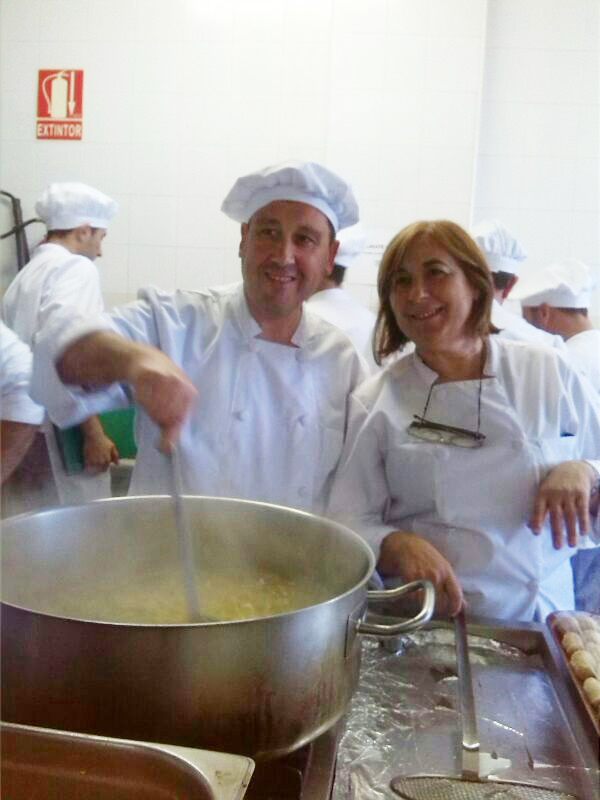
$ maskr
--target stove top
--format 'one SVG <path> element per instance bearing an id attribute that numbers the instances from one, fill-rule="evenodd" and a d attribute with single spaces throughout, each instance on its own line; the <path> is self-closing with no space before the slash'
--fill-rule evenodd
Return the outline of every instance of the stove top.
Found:
<path id="1" fill-rule="evenodd" d="M 265 762 L 257 762 L 245 796 L 245 800 L 327 800 L 331 797 L 335 772 L 337 746 L 345 723 L 340 722 L 315 740 L 301 748 L 281 758 Z"/>

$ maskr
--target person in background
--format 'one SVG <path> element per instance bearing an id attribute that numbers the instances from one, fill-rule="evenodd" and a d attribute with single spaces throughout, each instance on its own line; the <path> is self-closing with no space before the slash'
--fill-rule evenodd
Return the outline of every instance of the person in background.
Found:
<path id="1" fill-rule="evenodd" d="M 369 309 L 360 303 L 342 286 L 347 270 L 363 251 L 367 243 L 367 237 L 361 225 L 357 224 L 341 231 L 338 236 L 339 245 L 335 258 L 334 268 L 330 275 L 326 275 L 317 290 L 308 301 L 310 309 L 345 332 L 353 342 L 357 350 L 366 360 L 371 372 L 377 369 L 373 354 L 373 337 L 376 315 Z"/>
<path id="2" fill-rule="evenodd" d="M 518 274 L 523 261 L 528 257 L 523 246 L 501 221 L 494 219 L 488 219 L 480 222 L 471 229 L 470 233 L 484 255 L 488 266 L 491 271 L 494 287 L 494 298 L 492 303 L 491 320 L 492 324 L 500 333 L 500 337 L 537 343 L 556 348 L 564 352 L 564 343 L 560 336 L 554 336 L 535 327 L 522 317 L 506 309 L 504 305 L 507 298 L 513 299 L 512 291 L 519 280 Z"/>
<path id="3" fill-rule="evenodd" d="M 44 192 L 35 206 L 36 213 L 49 229 L 45 240 L 36 250 L 31 260 L 19 272 L 7 289 L 2 301 L 2 312 L 5 321 L 28 346 L 33 347 L 37 336 L 49 326 L 54 315 L 64 310 L 68 313 L 95 316 L 104 311 L 98 271 L 93 261 L 101 255 L 101 246 L 109 222 L 117 210 L 117 203 L 97 190 L 82 183 L 53 183 Z M 76 504 L 111 495 L 108 469 L 111 463 L 119 463 L 116 446 L 105 434 L 97 416 L 93 415 L 79 422 L 83 439 L 84 471 L 78 474 L 67 474 L 55 433 L 49 423 L 44 424 L 46 444 L 59 499 L 62 504 Z"/>
<path id="4" fill-rule="evenodd" d="M 600 536 L 599 504 L 600 474 L 600 443 L 600 398 L 556 350 L 491 335 L 492 278 L 481 251 L 467 232 L 451 221 L 417 222 L 403 229 L 389 244 L 381 261 L 378 278 L 380 305 L 375 336 L 376 354 L 380 361 L 413 340 L 416 351 L 396 361 L 366 381 L 351 395 L 349 429 L 328 512 L 360 532 L 375 550 L 378 573 L 387 580 L 429 578 L 435 586 L 438 612 L 456 614 L 465 606 L 467 613 L 501 619 L 539 620 L 555 609 L 574 609 L 573 580 L 570 559 L 580 539 L 587 540 L 593 524 L 594 536 Z"/>
<path id="5" fill-rule="evenodd" d="M 586 376 L 596 391 L 600 394 L 600 330 L 594 329 L 588 315 L 591 294 L 597 283 L 589 267 L 578 259 L 568 259 L 556 263 L 523 278 L 515 293 L 515 298 L 521 302 L 524 318 L 536 327 L 553 334 L 558 334 L 565 340 L 569 359 L 573 366 Z M 582 549 L 573 556 L 572 563 L 574 575 L 576 607 L 581 610 L 600 613 L 600 550 Z"/>
<path id="6" fill-rule="evenodd" d="M 358 208 L 349 184 L 317 163 L 290 161 L 240 177 L 224 200 L 221 210 L 241 225 L 240 257 L 243 282 L 233 286 L 167 293 L 151 287 L 140 292 L 138 301 L 95 320 L 65 321 L 45 332 L 34 348 L 33 396 L 45 404 L 57 425 L 70 424 L 89 414 L 128 403 L 131 394 L 137 404 L 136 423 L 137 456 L 130 483 L 130 494 L 170 492 L 170 464 L 166 456 L 177 443 L 185 492 L 272 502 L 322 512 L 341 451 L 347 420 L 347 396 L 367 374 L 359 355 L 343 332 L 304 308 L 304 303 L 332 270 L 337 249 L 336 232 L 358 221 Z"/>
<path id="7" fill-rule="evenodd" d="M 29 348 L 17 337 L 15 333 L 0 321 L 0 416 L 1 420 L 0 441 L 0 472 L 2 485 L 8 480 L 31 446 L 36 432 L 43 420 L 45 413 L 43 408 L 33 402 L 29 395 L 29 385 L 31 372 L 32 356 Z"/>
<path id="8" fill-rule="evenodd" d="M 514 293 L 515 299 L 520 301 L 524 318 L 535 327 L 552 334 L 558 335 L 565 341 L 569 359 L 575 367 L 584 374 L 600 394 L 600 330 L 594 329 L 588 313 L 592 292 L 598 284 L 589 267 L 580 260 L 570 258 L 550 265 L 524 278 Z"/>

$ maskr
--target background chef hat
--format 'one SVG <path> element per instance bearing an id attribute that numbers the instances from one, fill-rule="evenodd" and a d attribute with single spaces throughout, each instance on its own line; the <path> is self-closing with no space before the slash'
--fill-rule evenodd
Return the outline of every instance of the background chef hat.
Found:
<path id="1" fill-rule="evenodd" d="M 70 230 L 86 224 L 92 227 L 106 229 L 109 221 L 119 209 L 116 202 L 101 192 L 82 183 L 53 183 L 44 192 L 35 205 L 35 210 L 38 216 L 46 225 L 49 230 Z"/>
<path id="2" fill-rule="evenodd" d="M 274 201 L 287 200 L 302 202 L 317 208 L 328 218 L 336 232 L 357 222 L 358 218 L 358 206 L 350 186 L 337 175 L 317 163 L 291 160 L 269 167 L 239 178 L 222 203 L 221 210 L 230 217 L 239 222 L 247 222 L 256 211 Z"/>
<path id="3" fill-rule="evenodd" d="M 348 268 L 363 251 L 367 244 L 367 237 L 360 223 L 358 223 L 342 230 L 337 236 L 339 246 L 335 258 L 335 265 Z"/>
<path id="4" fill-rule="evenodd" d="M 589 308 L 591 293 L 596 285 L 596 280 L 589 267 L 580 260 L 571 258 L 560 262 L 554 263 L 520 280 L 517 285 L 511 292 L 511 299 L 519 300 L 523 306 L 538 306 L 544 303 L 557 308 Z"/>
<path id="5" fill-rule="evenodd" d="M 516 275 L 520 269 L 521 263 L 526 259 L 527 254 L 522 245 L 506 227 L 496 218 L 482 221 L 472 228 L 471 235 L 485 256 L 487 264 L 492 272 L 504 272 Z"/>

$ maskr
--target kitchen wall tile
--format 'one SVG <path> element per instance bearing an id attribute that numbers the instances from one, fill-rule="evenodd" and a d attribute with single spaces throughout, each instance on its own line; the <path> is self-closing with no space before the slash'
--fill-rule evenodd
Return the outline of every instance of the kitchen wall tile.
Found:
<path id="1" fill-rule="evenodd" d="M 181 137 L 182 130 L 186 129 L 185 121 L 182 121 L 181 104 L 181 96 L 170 93 L 137 93 L 132 96 L 132 129 L 131 136 L 134 143 L 161 143 L 171 145 L 177 144 Z"/>
<path id="2" fill-rule="evenodd" d="M 544 157 L 551 156 L 564 157 L 577 155 L 578 149 L 579 106 L 555 103 L 525 105 L 522 109 L 522 124 L 524 133 L 523 142 L 523 153 L 527 155 Z"/>
<path id="3" fill-rule="evenodd" d="M 173 91 L 179 91 L 193 96 L 205 93 L 211 94 L 218 90 L 224 94 L 231 94 L 236 88 L 233 79 L 233 56 L 235 49 L 234 43 L 210 42 L 204 42 L 200 45 L 196 42 L 186 42 L 179 46 L 181 54 L 180 72 L 171 87 Z"/>
<path id="4" fill-rule="evenodd" d="M 181 41 L 183 37 L 186 14 L 186 0 L 170 0 L 166 2 L 162 0 L 143 0 L 136 5 L 136 19 L 132 38 L 141 41 L 156 41 L 160 42 Z"/>
<path id="5" fill-rule="evenodd" d="M 524 208 L 520 210 L 519 217 L 524 245 L 528 253 L 526 267 L 537 268 L 543 266 L 559 258 L 575 254 L 567 252 L 570 248 L 572 225 L 572 217 L 571 213 L 560 210 L 533 208 Z"/>
<path id="6" fill-rule="evenodd" d="M 19 41 L 2 41 L 2 63 L 10 65 L 10 69 L 6 68 L 0 72 L 0 91 L 3 98 L 7 92 L 19 92 L 29 99 L 34 115 L 37 109 L 37 87 L 39 63 L 39 46 L 37 42 Z M 2 106 L 3 116 L 10 106 L 6 106 L 3 101 Z"/>
<path id="7" fill-rule="evenodd" d="M 482 36 L 484 32 L 483 28 L 485 21 L 486 4 L 478 0 L 454 0 L 450 3 L 445 0 L 429 0 L 429 31 L 434 35 L 457 37 L 468 36 Z"/>
<path id="8" fill-rule="evenodd" d="M 387 15 L 387 32 L 396 35 L 402 35 L 411 38 L 415 36 L 421 36 L 426 33 L 429 28 L 430 18 L 430 3 L 426 0 L 394 0 L 388 4 Z"/>
<path id="9" fill-rule="evenodd" d="M 220 285 L 230 282 L 225 266 L 225 252 L 223 248 L 194 247 L 178 247 L 176 257 L 176 282 L 177 288 L 199 290 L 209 287 Z M 237 270 L 237 279 L 240 275 L 238 265 Z"/>
<path id="10" fill-rule="evenodd" d="M 228 149 L 226 145 L 210 147 L 198 147 L 185 145 L 178 149 L 177 157 L 175 193 L 183 198 L 191 195 L 195 196 L 212 197 L 219 200 L 223 198 L 230 187 L 230 182 L 224 165 L 227 163 Z"/>
<path id="11" fill-rule="evenodd" d="M 174 139 L 187 146 L 220 146 L 236 139 L 241 127 L 239 122 L 240 116 L 238 109 L 238 97 L 216 93 L 175 97 L 169 107 L 172 116 L 169 122 L 173 127 L 172 135 Z"/>
<path id="12" fill-rule="evenodd" d="M 279 106 L 278 130 L 280 146 L 289 152 L 293 152 L 298 148 L 324 147 L 327 143 L 329 128 L 329 97 L 324 94 L 303 94 L 305 95 L 287 94 L 281 98 Z"/>
<path id="13" fill-rule="evenodd" d="M 357 34 L 380 35 L 385 33 L 388 23 L 388 5 L 387 0 L 371 0 L 367 3 L 357 0 L 333 0 L 332 29 L 333 35 L 344 38 L 353 36 Z"/>
<path id="14" fill-rule="evenodd" d="M 378 93 L 374 93 L 366 91 L 358 91 L 339 90 L 331 100 L 330 115 L 330 139 L 331 143 L 377 146 L 380 140 L 382 127 L 384 123 L 386 110 L 382 102 L 382 96 Z"/>
<path id="15" fill-rule="evenodd" d="M 423 141 L 424 131 L 424 116 L 427 99 L 424 93 L 406 94 L 398 94 L 389 89 L 381 95 L 381 120 L 379 136 L 380 146 L 412 147 L 417 146 Z"/>
<path id="16" fill-rule="evenodd" d="M 109 44 L 105 41 L 96 41 L 87 43 L 86 48 L 84 70 L 84 112 L 87 105 L 87 100 L 97 92 L 105 92 L 120 95 L 131 93 L 133 86 L 134 47 L 131 42 L 117 40 Z M 107 58 L 107 47 L 110 47 L 110 58 Z"/>
<path id="17" fill-rule="evenodd" d="M 133 84 L 132 88 L 134 93 L 171 93 L 176 94 L 181 91 L 179 78 L 181 73 L 182 61 L 182 46 L 180 41 L 135 41 L 131 46 L 133 53 Z"/>
<path id="18" fill-rule="evenodd" d="M 331 146 L 325 163 L 334 171 L 344 177 L 352 186 L 359 205 L 370 199 L 378 199 L 379 193 L 379 153 L 377 148 L 337 142 Z"/>
<path id="19" fill-rule="evenodd" d="M 385 201 L 395 201 L 401 198 L 403 205 L 416 204 L 419 196 L 421 156 L 421 149 L 417 146 L 405 147 L 382 147 L 379 152 L 380 156 L 378 170 L 378 199 Z"/>
<path id="20" fill-rule="evenodd" d="M 532 48 L 551 49 L 580 50 L 584 43 L 588 0 L 569 0 L 567 7 L 564 0 L 529 0 L 531 8 L 531 21 L 529 29 L 529 43 Z"/>
<path id="21" fill-rule="evenodd" d="M 235 0 L 220 0 L 216 2 L 212 0 L 186 0 L 184 15 L 184 31 L 183 36 L 186 41 L 215 43 L 226 43 L 232 40 L 234 28 L 234 22 Z"/>
<path id="22" fill-rule="evenodd" d="M 35 150 L 36 178 L 40 193 L 49 183 L 57 181 L 78 181 L 84 170 L 84 150 L 81 142 L 64 140 L 39 140 Z"/>
<path id="23" fill-rule="evenodd" d="M 259 47 L 256 43 L 245 41 L 236 41 L 231 53 L 232 63 L 232 79 L 238 93 L 248 90 L 258 93 L 268 93 L 272 96 L 278 96 L 280 91 L 283 87 L 281 65 L 285 56 L 284 40 L 280 37 L 274 41 L 261 42 Z"/>
<path id="24" fill-rule="evenodd" d="M 39 187 L 36 168 L 36 142 L 25 139 L 18 141 L 4 139 L 0 151 L 0 186 L 5 190 L 18 197 L 25 191 L 36 192 Z"/>
<path id="25" fill-rule="evenodd" d="M 233 32 L 234 40 L 238 42 L 252 42 L 254 47 L 258 44 L 277 41 L 282 39 L 284 27 L 285 5 L 278 0 L 254 0 L 250 4 L 244 0 L 237 0 L 234 4 L 234 25 Z"/>
<path id="26" fill-rule="evenodd" d="M 486 102 L 490 102 L 506 104 L 515 103 L 524 103 L 529 101 L 528 81 L 529 71 L 529 51 L 524 48 L 517 48 L 495 47 L 490 44 L 487 49 L 484 61 L 483 96 Z"/>
<path id="27" fill-rule="evenodd" d="M 528 53 L 528 100 L 532 103 L 563 103 L 567 104 L 581 102 L 583 91 L 580 87 L 584 79 L 583 70 L 583 58 L 581 52 L 569 50 L 536 50 L 530 49 Z"/>
<path id="28" fill-rule="evenodd" d="M 8 91 L 2 94 L 2 106 L 5 112 L 0 115 L 0 140 L 23 142 L 34 140 L 36 133 L 36 125 L 35 110 L 32 106 L 31 96 L 23 92 L 15 91 Z"/>
<path id="29" fill-rule="evenodd" d="M 272 148 L 276 148 L 279 138 L 279 128 L 281 116 L 281 100 L 264 91 L 260 94 L 253 93 L 236 94 L 230 97 L 227 107 L 219 110 L 223 115 L 220 120 L 226 127 L 225 140 L 230 144 L 234 144 L 236 137 L 236 131 L 244 130 L 244 139 L 247 144 L 264 145 Z M 210 143 L 218 144 L 211 138 Z"/>
<path id="30" fill-rule="evenodd" d="M 424 99 L 423 106 L 422 132 L 421 141 L 425 146 L 456 147 L 473 148 L 477 131 L 477 122 L 479 114 L 479 96 L 473 92 L 437 92 L 427 94 Z"/>
<path id="31" fill-rule="evenodd" d="M 598 234 L 598 212 L 584 212 L 574 211 L 571 217 L 572 222 L 571 229 L 570 253 L 591 265 L 600 265 L 600 238 Z"/>
<path id="32" fill-rule="evenodd" d="M 430 219 L 439 219 L 443 218 L 451 220 L 467 229 L 470 221 L 471 202 L 449 202 L 451 201 L 438 202 L 425 198 L 420 200 L 415 210 L 415 220 Z"/>
<path id="33" fill-rule="evenodd" d="M 600 219 L 600 156 L 597 158 L 577 158 L 575 164 L 575 182 L 573 208 L 574 211 L 592 212 L 598 214 Z"/>
<path id="34" fill-rule="evenodd" d="M 132 191 L 131 176 L 131 152 L 129 147 L 116 144 L 87 142 L 83 143 L 81 180 L 95 186 L 104 187 L 103 191 L 111 195 L 118 194 L 128 194 Z"/>
<path id="35" fill-rule="evenodd" d="M 381 37 L 364 34 L 358 36 L 338 37 L 334 40 L 331 55 L 331 83 L 334 90 L 347 89 L 351 87 L 358 91 L 365 90 L 379 90 L 383 83 L 385 71 L 385 51 L 382 45 Z"/>
<path id="36" fill-rule="evenodd" d="M 600 150 L 600 106 L 597 102 L 596 105 L 581 105 L 578 109 L 578 121 L 579 123 L 577 135 L 577 155 L 580 157 L 598 157 Z"/>
<path id="37" fill-rule="evenodd" d="M 43 2 L 39 5 L 40 24 L 38 31 L 40 41 L 53 42 L 59 42 L 82 41 L 87 39 L 89 29 L 88 18 L 89 4 L 88 0 L 55 0 L 51 3 Z"/>
<path id="38" fill-rule="evenodd" d="M 528 48 L 535 15 L 535 0 L 487 0 L 487 34 L 489 45 L 493 47 L 499 44 L 508 48 Z"/>
<path id="39" fill-rule="evenodd" d="M 297 42 L 307 51 L 307 42 L 311 51 L 316 44 L 322 43 L 328 47 L 331 39 L 332 25 L 332 7 L 331 0 L 287 0 L 284 6 L 284 35 L 286 43 Z"/>
<path id="40" fill-rule="evenodd" d="M 112 46 L 118 42 L 131 41 L 134 35 L 136 20 L 136 10 L 137 0 L 102 0 L 102 2 L 90 2 L 88 12 L 88 40 L 98 42 L 111 43 L 111 62 L 113 57 Z M 114 23 L 118 19 L 118 24 Z"/>
<path id="41" fill-rule="evenodd" d="M 195 196 L 179 200 L 177 204 L 177 241 L 180 246 L 199 248 L 216 248 L 223 247 L 226 231 L 229 227 L 231 221 L 220 211 L 220 204 L 212 200 Z"/>
<path id="42" fill-rule="evenodd" d="M 129 292 L 128 278 L 129 266 L 129 246 L 125 244 L 119 244 L 112 241 L 112 227 L 102 245 L 103 253 L 102 258 L 96 259 L 95 263 L 99 270 L 102 292 L 106 302 L 106 295 L 123 295 Z"/>
<path id="43" fill-rule="evenodd" d="M 307 43 L 299 41 L 286 42 L 284 48 L 284 56 L 278 69 L 281 73 L 283 86 L 282 99 L 289 93 L 293 94 L 308 95 L 312 93 L 322 96 L 329 93 L 329 79 L 331 52 L 330 42 L 318 41 L 310 41 L 310 57 L 307 57 Z"/>
<path id="44" fill-rule="evenodd" d="M 525 157 L 523 161 L 523 181 L 521 193 L 521 202 L 522 208 L 571 211 L 574 198 L 574 158 L 535 158 Z"/>
<path id="45" fill-rule="evenodd" d="M 104 179 L 93 182 L 87 181 L 92 185 L 103 191 L 113 198 L 118 203 L 118 210 L 115 216 L 111 219 L 105 243 L 115 247 L 123 245 L 129 247 L 130 241 L 130 219 L 131 197 L 128 193 L 126 194 L 119 193 L 110 179 Z"/>
<path id="46" fill-rule="evenodd" d="M 426 79 L 425 88 L 430 91 L 454 91 L 477 92 L 479 88 L 482 59 L 482 41 L 477 37 L 464 37 L 457 39 L 451 37 L 433 36 L 428 38 Z"/>
<path id="47" fill-rule="evenodd" d="M 512 155 L 517 156 L 523 154 L 525 147 L 525 129 L 523 122 L 527 108 L 526 104 L 518 102 L 488 102 L 484 100 L 480 110 L 478 151 L 480 155 L 508 156 Z"/>
<path id="48" fill-rule="evenodd" d="M 129 145 L 132 137 L 134 114 L 130 95 L 111 92 L 95 92 L 85 93 L 82 122 L 84 141 L 89 142 Z"/>
<path id="49" fill-rule="evenodd" d="M 133 195 L 131 199 L 130 220 L 130 240 L 132 247 L 145 246 L 157 246 L 175 247 L 177 243 L 177 199 L 173 197 L 144 195 L 140 196 Z"/>
<path id="50" fill-rule="evenodd" d="M 132 149 L 128 156 L 130 160 L 130 191 L 136 195 L 177 195 L 178 159 L 178 148 L 169 145 L 153 143 L 149 144 L 143 143 Z"/>
<path id="51" fill-rule="evenodd" d="M 392 33 L 384 38 L 382 44 L 384 48 L 384 66 L 383 89 L 398 96 L 406 95 L 418 95 L 424 91 L 426 74 L 427 38 L 423 33 L 408 37 L 401 28 L 400 34 L 396 35 Z"/>
<path id="52" fill-rule="evenodd" d="M 177 247 L 137 245 L 139 246 L 131 246 L 129 253 L 128 280 L 128 291 L 136 295 L 140 288 L 152 285 L 166 291 L 173 291 L 176 287 L 176 267 Z"/>
<path id="53" fill-rule="evenodd" d="M 520 208 L 524 179 L 524 156 L 494 156 L 480 155 L 476 164 L 474 199 L 474 207 L 478 208 L 492 205 Z"/>
<path id="54" fill-rule="evenodd" d="M 440 203 L 447 202 L 452 205 L 470 203 L 473 173 L 473 152 L 469 149 L 457 148 L 453 150 L 442 148 L 423 148 L 421 159 L 421 168 L 419 182 L 419 193 L 420 203 Z"/>
<path id="55" fill-rule="evenodd" d="M 0 41 L 5 42 L 13 42 L 38 41 L 42 15 L 41 8 L 42 0 L 29 0 L 25 3 L 21 0 L 3 0 L 0 12 Z"/>
<path id="56" fill-rule="evenodd" d="M 582 49 L 598 54 L 598 44 L 600 40 L 600 6 L 597 0 L 588 0 L 585 4 L 585 8 L 582 12 L 585 16 L 584 37 Z M 600 296 L 599 298 L 599 306 L 600 304 Z"/>

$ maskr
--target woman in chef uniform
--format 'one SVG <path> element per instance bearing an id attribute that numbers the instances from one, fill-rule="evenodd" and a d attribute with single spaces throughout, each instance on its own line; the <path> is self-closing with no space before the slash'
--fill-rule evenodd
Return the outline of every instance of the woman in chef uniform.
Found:
<path id="1" fill-rule="evenodd" d="M 332 494 L 331 513 L 344 519 L 368 540 L 378 557 L 377 571 L 385 579 L 431 578 L 437 588 L 437 610 L 455 615 L 464 605 L 470 614 L 505 619 L 540 620 L 553 610 L 574 608 L 573 583 L 570 558 L 581 538 L 600 533 L 598 522 L 599 462 L 585 461 L 600 455 L 600 403 L 589 387 L 557 352 L 534 345 L 507 340 L 490 333 L 490 310 L 494 285 L 482 254 L 468 234 L 452 221 L 418 222 L 402 230 L 388 245 L 380 266 L 378 285 L 380 303 L 375 340 L 376 357 L 381 360 L 414 341 L 415 352 L 393 363 L 359 387 L 351 396 L 348 435 Z"/>

